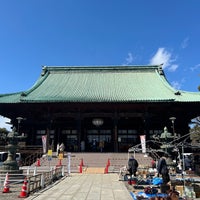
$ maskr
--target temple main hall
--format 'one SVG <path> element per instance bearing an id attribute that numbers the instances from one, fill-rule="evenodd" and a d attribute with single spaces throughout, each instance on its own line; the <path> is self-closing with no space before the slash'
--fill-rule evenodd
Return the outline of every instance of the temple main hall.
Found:
<path id="1" fill-rule="evenodd" d="M 77 152 L 83 151 L 88 152 L 126 152 L 131 147 L 140 143 L 140 136 L 145 135 L 147 140 L 151 140 L 153 135 L 162 133 L 166 126 L 169 132 L 184 135 L 189 133 L 189 124 L 193 118 L 199 116 L 200 100 L 200 93 L 178 90 L 173 88 L 167 80 L 162 65 L 148 66 L 62 66 L 43 66 L 40 77 L 36 81 L 30 89 L 26 91 L 0 95 L 0 115 L 11 119 L 12 124 L 20 134 L 27 135 L 25 145 L 29 145 L 42 146 L 42 136 L 47 136 L 47 147 L 55 150 L 57 144 L 64 143 L 66 151 Z"/>

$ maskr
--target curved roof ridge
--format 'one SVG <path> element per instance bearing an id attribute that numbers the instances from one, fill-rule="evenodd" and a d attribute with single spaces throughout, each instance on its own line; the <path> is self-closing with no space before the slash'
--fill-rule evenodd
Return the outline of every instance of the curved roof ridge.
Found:
<path id="1" fill-rule="evenodd" d="M 195 91 L 197 92 L 192 91 L 188 91 L 179 89 L 175 90 L 178 91 L 182 93 L 192 94 L 196 95 L 200 95 L 200 91 Z"/>
<path id="2" fill-rule="evenodd" d="M 0 94 L 0 97 L 10 96 L 17 95 L 21 94 L 23 91 L 19 92 L 9 93 L 4 94 Z"/>
<path id="3" fill-rule="evenodd" d="M 165 75 L 164 74 L 160 74 L 159 70 L 158 72 L 157 70 L 156 73 L 165 86 L 169 89 L 174 92 L 177 92 L 177 89 L 173 88 L 169 81 L 167 79 Z M 164 76 L 161 76 L 162 75 Z"/>
<path id="4" fill-rule="evenodd" d="M 48 76 L 49 73 L 46 72 L 44 68 L 43 69 L 40 77 L 32 87 L 26 91 L 22 92 L 21 95 L 22 96 L 26 96 L 39 87 L 44 81 Z"/>

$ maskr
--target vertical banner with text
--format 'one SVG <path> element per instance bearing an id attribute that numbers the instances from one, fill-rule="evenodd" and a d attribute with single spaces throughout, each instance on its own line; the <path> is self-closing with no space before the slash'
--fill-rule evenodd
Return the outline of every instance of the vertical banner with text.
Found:
<path id="1" fill-rule="evenodd" d="M 42 138 L 43 150 L 44 155 L 45 154 L 47 150 L 47 135 L 43 135 Z"/>
<path id="2" fill-rule="evenodd" d="M 142 148 L 142 153 L 146 153 L 146 135 L 140 135 L 141 144 Z"/>

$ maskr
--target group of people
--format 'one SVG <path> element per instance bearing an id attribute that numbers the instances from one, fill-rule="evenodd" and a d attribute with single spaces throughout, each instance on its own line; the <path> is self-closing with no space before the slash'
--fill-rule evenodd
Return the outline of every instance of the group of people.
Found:
<path id="1" fill-rule="evenodd" d="M 163 180 L 163 184 L 167 184 L 170 181 L 169 172 L 167 165 L 166 159 L 167 155 L 166 155 L 162 157 L 161 157 L 158 162 L 157 166 L 158 176 L 161 175 Z M 135 156 L 131 156 L 129 160 L 128 161 L 128 170 L 130 174 L 131 178 L 133 176 L 136 176 L 136 174 L 138 167 L 138 161 L 133 157 Z"/>
<path id="2" fill-rule="evenodd" d="M 157 165 L 155 161 L 153 162 L 152 163 L 152 167 L 157 169 L 157 176 L 159 177 L 161 175 L 163 182 L 163 184 L 167 184 L 170 180 L 169 171 L 167 163 L 167 160 L 169 155 L 166 153 L 158 160 Z M 130 174 L 131 178 L 133 176 L 136 176 L 136 174 L 138 167 L 138 162 L 132 155 L 128 161 L 128 170 Z M 192 162 L 190 158 L 187 155 L 184 159 L 184 164 L 185 170 L 190 170 L 192 166 Z"/>

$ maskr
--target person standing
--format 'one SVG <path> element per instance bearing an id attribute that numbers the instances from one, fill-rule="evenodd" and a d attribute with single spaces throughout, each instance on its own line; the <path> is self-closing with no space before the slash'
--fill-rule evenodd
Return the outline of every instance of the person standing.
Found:
<path id="1" fill-rule="evenodd" d="M 61 143 L 60 147 L 59 148 L 61 155 L 62 153 L 64 158 L 64 153 L 65 147 L 64 143 Z"/>
<path id="2" fill-rule="evenodd" d="M 84 152 L 85 150 L 85 141 L 82 140 L 81 143 L 81 151 Z"/>
<path id="3" fill-rule="evenodd" d="M 60 150 L 60 144 L 58 142 L 56 150 L 56 155 L 59 156 Z"/>
<path id="4" fill-rule="evenodd" d="M 138 163 L 136 159 L 135 160 L 134 156 L 131 156 L 129 160 L 128 161 L 128 170 L 132 178 L 132 175 L 136 176 L 137 169 L 138 167 Z"/>
<path id="5" fill-rule="evenodd" d="M 187 170 L 191 170 L 192 168 L 192 161 L 187 154 L 184 159 L 184 166 L 185 168 L 183 169 Z"/>
<path id="6" fill-rule="evenodd" d="M 163 180 L 163 184 L 165 185 L 170 181 L 169 172 L 167 165 L 166 158 L 169 156 L 166 154 L 160 158 L 157 165 L 158 176 L 161 174 Z"/>
<path id="7" fill-rule="evenodd" d="M 100 141 L 99 144 L 100 151 L 103 152 L 104 146 L 104 141 Z"/>
<path id="8" fill-rule="evenodd" d="M 153 158 L 151 161 L 151 166 L 153 169 L 156 168 L 156 160 Z"/>

